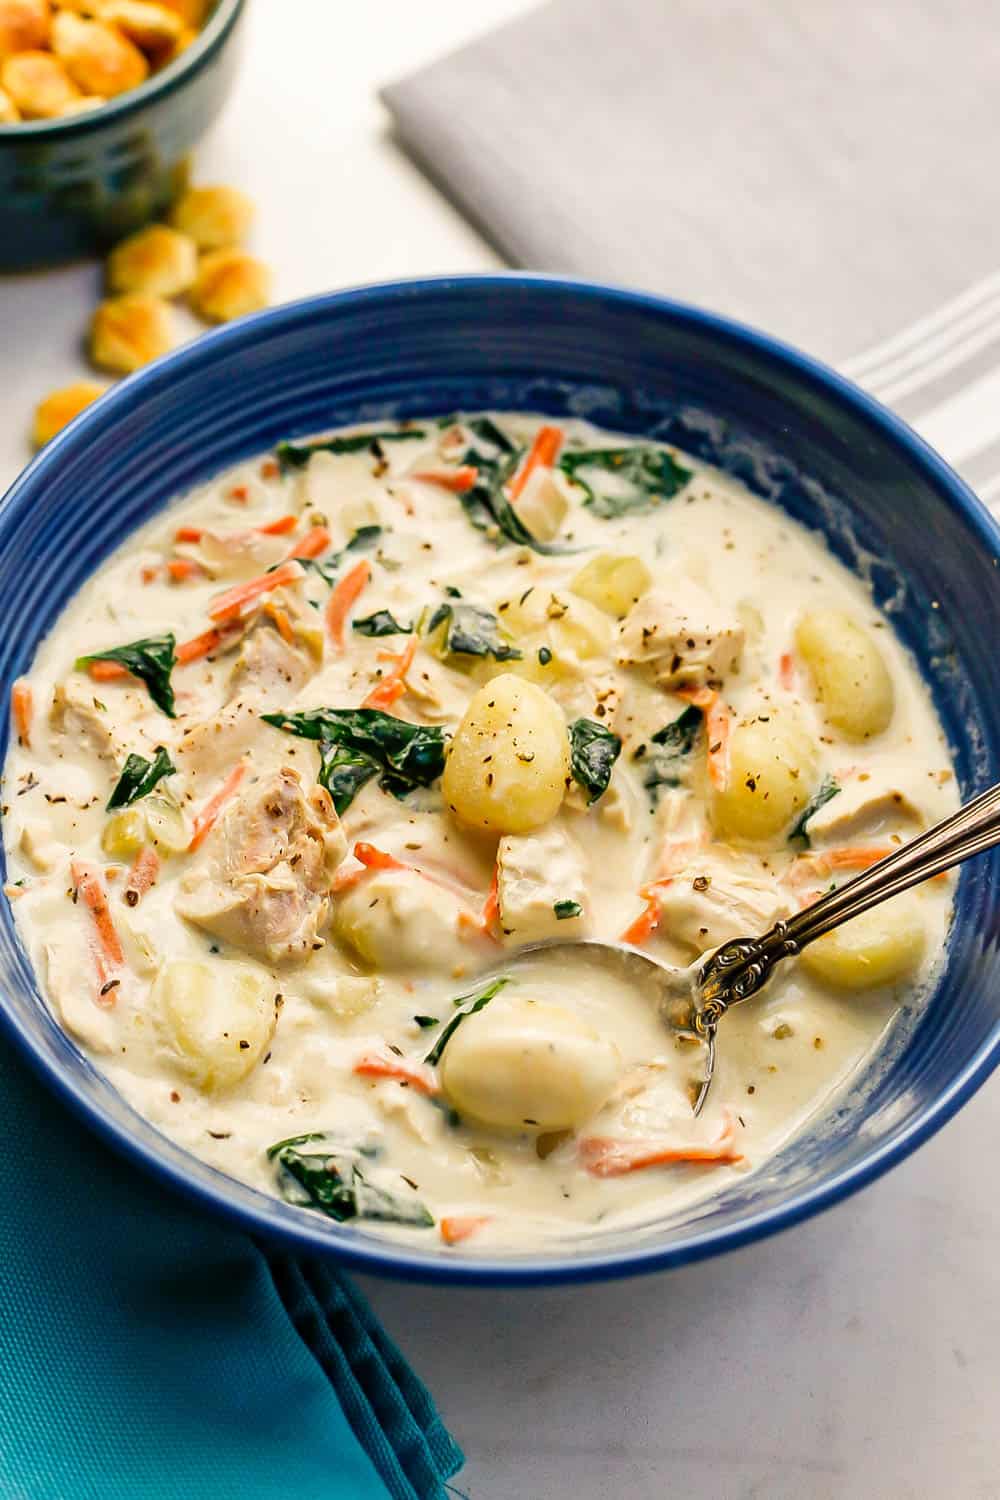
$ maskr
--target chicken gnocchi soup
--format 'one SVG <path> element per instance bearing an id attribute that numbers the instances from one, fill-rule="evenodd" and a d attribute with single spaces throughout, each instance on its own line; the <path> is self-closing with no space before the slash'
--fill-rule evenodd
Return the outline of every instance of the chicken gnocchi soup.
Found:
<path id="1" fill-rule="evenodd" d="M 703 1116 L 692 1115 L 692 1059 L 661 1022 L 654 999 L 583 943 L 555 967 L 519 950 L 546 938 L 624 940 L 677 965 L 794 912 L 954 808 L 957 796 L 947 748 L 918 674 L 864 588 L 804 528 L 682 452 L 570 422 L 499 413 L 385 426 L 285 444 L 185 497 L 124 544 L 72 602 L 15 688 L 3 803 L 9 885 L 19 930 L 56 1017 L 141 1113 L 200 1158 L 313 1214 L 398 1236 L 494 1251 L 653 1220 L 761 1165 L 870 1058 L 899 1007 L 913 1002 L 941 950 L 951 906 L 947 879 L 910 893 L 818 942 L 725 1024 L 715 1085 Z"/>

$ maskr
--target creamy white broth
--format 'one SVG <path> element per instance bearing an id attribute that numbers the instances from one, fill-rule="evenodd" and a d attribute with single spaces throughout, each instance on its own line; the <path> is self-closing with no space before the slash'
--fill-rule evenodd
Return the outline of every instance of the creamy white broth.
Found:
<path id="1" fill-rule="evenodd" d="M 865 590 L 814 536 L 722 474 L 677 454 L 676 493 L 615 516 L 633 491 L 615 468 L 573 466 L 574 453 L 636 445 L 575 420 L 561 425 L 565 470 L 541 464 L 513 505 L 516 521 L 563 550 L 545 554 L 472 524 L 467 479 L 477 440 L 469 428 L 426 423 L 400 440 L 280 466 L 270 454 L 234 470 L 172 506 L 124 544 L 68 607 L 32 663 L 29 744 L 12 741 L 3 779 L 9 889 L 20 932 L 54 1013 L 138 1110 L 198 1156 L 262 1189 L 306 1196 L 266 1153 L 277 1142 L 316 1131 L 325 1138 L 297 1148 L 361 1181 L 358 1203 L 381 1215 L 388 1200 L 422 1225 L 360 1216 L 356 1226 L 419 1239 L 460 1238 L 464 1250 L 511 1248 L 671 1212 L 765 1162 L 868 1059 L 899 1006 L 921 994 L 941 953 L 952 904 L 947 880 L 893 902 L 877 929 L 815 961 L 789 964 L 764 995 L 726 1018 L 716 1082 L 703 1119 L 690 1118 L 689 1070 L 649 1001 L 581 949 L 558 973 L 518 964 L 501 990 L 450 1034 L 435 1068 L 424 1065 L 461 997 L 477 998 L 477 976 L 537 937 L 638 935 L 652 953 L 683 964 L 731 936 L 762 929 L 848 874 L 856 851 L 888 848 L 954 808 L 957 793 L 942 732 L 915 668 Z M 416 639 L 400 696 L 382 710 L 448 743 L 480 687 L 514 694 L 510 735 L 523 735 L 510 775 L 531 779 L 581 718 L 622 740 L 606 791 L 555 774 L 557 811 L 525 830 L 520 783 L 480 785 L 475 807 L 448 800 L 468 733 L 460 730 L 450 771 L 396 798 L 372 775 L 339 817 L 318 782 L 318 744 L 264 722 L 260 715 L 357 708 Z M 177 718 L 167 718 L 138 679 L 96 680 L 76 658 L 171 632 L 179 643 L 200 639 L 223 592 L 281 565 L 306 537 L 324 544 L 303 578 L 261 593 L 207 655 L 172 668 Z M 151 763 L 162 745 L 176 770 L 122 813 L 105 810 L 129 752 Z M 453 612 L 472 604 L 495 618 L 479 626 L 502 659 L 446 649 L 434 612 L 449 602 Z M 862 636 L 845 638 L 830 676 L 801 626 L 841 611 Z M 371 574 L 345 618 L 342 649 L 327 617 L 332 586 L 366 558 Z M 740 758 L 747 733 L 772 737 L 781 723 L 789 746 L 777 774 Z M 611 585 L 579 574 L 603 553 L 642 560 Z M 541 418 L 494 416 L 517 449 L 530 449 Z M 196 852 L 187 846 L 238 765 L 243 775 Z M 829 777 L 840 789 L 808 822 L 809 844 L 788 834 Z M 129 872 L 140 848 L 157 852 L 156 882 L 138 896 Z M 517 695 L 544 695 L 559 744 L 547 739 Z M 102 950 L 94 880 L 121 947 L 120 960 Z M 366 619 L 417 631 L 368 637 L 352 627 Z M 372 868 L 357 862 L 358 844 L 408 868 Z M 770 796 L 792 814 L 762 835 Z M 721 1160 L 639 1162 L 709 1150 Z M 486 906 L 500 852 L 499 912 Z M 686 715 L 671 747 L 652 737 Z M 656 917 L 648 933 L 632 926 L 648 907 Z M 497 845 L 504 817 L 523 819 Z M 871 699 L 873 730 L 857 719 Z"/>

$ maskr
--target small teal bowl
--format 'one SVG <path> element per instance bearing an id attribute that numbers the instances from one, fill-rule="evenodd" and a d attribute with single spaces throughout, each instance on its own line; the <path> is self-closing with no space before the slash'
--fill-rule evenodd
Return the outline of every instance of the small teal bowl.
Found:
<path id="1" fill-rule="evenodd" d="M 186 182 L 187 156 L 220 111 L 234 80 L 246 0 L 219 0 L 197 39 L 172 63 L 140 85 L 92 111 L 60 119 L 0 125 L 0 272 L 36 269 L 103 252 L 116 241 L 161 214 Z"/>
<path id="2" fill-rule="evenodd" d="M 739 477 L 761 496 L 819 532 L 849 565 L 862 555 L 874 589 L 926 677 L 952 744 L 962 793 L 968 797 L 1000 779 L 1000 715 L 993 652 L 1000 635 L 997 524 L 950 469 L 907 427 L 831 370 L 761 334 L 679 304 L 598 285 L 514 275 L 394 283 L 319 297 L 269 311 L 208 335 L 115 387 L 43 450 L 0 504 L 0 693 L 4 698 L 67 602 L 113 547 L 173 496 L 287 437 L 350 423 L 491 407 L 584 416 L 608 427 L 670 441 Z M 0 911 L 0 1023 L 49 1086 L 100 1135 L 163 1183 L 257 1235 L 370 1271 L 441 1281 L 510 1284 L 609 1277 L 661 1268 L 719 1253 L 793 1224 L 873 1180 L 938 1129 L 988 1076 L 1000 1057 L 1000 970 L 997 899 L 1000 852 L 963 867 L 944 967 L 932 996 L 899 1017 L 879 1054 L 842 1095 L 758 1171 L 734 1179 L 696 1208 L 522 1256 L 482 1257 L 438 1244 L 405 1245 L 336 1224 L 237 1183 L 178 1148 L 132 1110 L 57 1025 L 42 998 L 5 903 Z"/>

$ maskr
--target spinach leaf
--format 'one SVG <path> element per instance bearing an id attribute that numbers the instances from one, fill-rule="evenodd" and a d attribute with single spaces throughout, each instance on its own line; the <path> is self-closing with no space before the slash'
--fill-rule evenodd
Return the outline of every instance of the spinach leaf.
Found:
<path id="1" fill-rule="evenodd" d="M 357 1154 L 333 1142 L 329 1150 L 303 1151 L 299 1147 L 311 1143 L 323 1143 L 327 1138 L 320 1132 L 281 1141 L 267 1149 L 268 1158 L 278 1164 L 278 1186 L 287 1201 L 317 1210 L 341 1223 L 358 1217 L 431 1228 L 435 1221 L 422 1202 L 391 1193 L 367 1180 L 357 1160 Z"/>
<path id="2" fill-rule="evenodd" d="M 432 1065 L 437 1064 L 449 1040 L 466 1017 L 482 1010 L 509 981 L 508 977 L 502 976 L 494 980 L 481 991 L 474 991 L 458 997 L 454 1002 L 457 1012 L 447 1024 L 425 1059 L 426 1064 Z"/>
<path id="3" fill-rule="evenodd" d="M 383 528 L 376 524 L 370 524 L 361 527 L 356 530 L 344 548 L 334 556 L 334 561 L 339 564 L 350 553 L 373 551 L 378 545 L 383 533 Z"/>
<path id="4" fill-rule="evenodd" d="M 425 633 L 428 637 L 441 630 L 440 647 L 443 653 L 482 657 L 491 656 L 498 662 L 520 659 L 523 653 L 503 638 L 497 616 L 482 607 L 464 602 L 443 602 L 433 613 L 427 622 Z"/>
<path id="5" fill-rule="evenodd" d="M 140 755 L 132 752 L 126 759 L 119 779 L 106 806 L 106 810 L 111 811 L 128 806 L 151 793 L 160 780 L 177 771 L 163 746 L 157 748 L 154 760 L 150 762 Z"/>
<path id="6" fill-rule="evenodd" d="M 404 430 L 371 431 L 345 436 L 338 436 L 305 444 L 296 444 L 288 441 L 279 443 L 275 451 L 283 470 L 303 468 L 316 452 L 329 452 L 335 454 L 347 454 L 371 449 L 373 456 L 378 456 L 377 445 L 387 442 L 406 441 L 423 439 L 426 435 L 423 429 L 412 428 Z"/>
<path id="7" fill-rule="evenodd" d="M 378 545 L 384 530 L 380 525 L 366 525 L 356 530 L 344 548 L 324 560 L 316 559 L 297 559 L 306 567 L 316 572 L 331 586 L 336 582 L 337 571 L 346 557 L 353 553 L 373 551 Z"/>
<path id="8" fill-rule="evenodd" d="M 424 1029 L 432 1028 L 440 1024 L 438 1018 L 432 1016 L 419 1014 L 413 1016 L 413 1021 L 419 1028 Z"/>
<path id="9" fill-rule="evenodd" d="M 374 709 L 319 709 L 289 714 L 262 714 L 263 721 L 297 736 L 320 742 L 323 764 L 320 774 L 336 802 L 339 795 L 345 808 L 362 785 L 378 772 L 382 789 L 400 799 L 419 786 L 429 786 L 443 773 L 445 736 L 441 727 L 416 725 Z"/>
<path id="10" fill-rule="evenodd" d="M 481 455 L 485 448 L 494 450 L 494 454 L 504 453 L 509 454 L 517 452 L 517 445 L 489 417 L 481 416 L 464 420 L 463 425 L 471 432 L 477 441 L 476 450 Z"/>
<path id="11" fill-rule="evenodd" d="M 691 478 L 691 471 L 680 464 L 667 451 L 648 445 L 638 445 L 616 449 L 570 450 L 560 456 L 559 465 L 566 475 L 586 491 L 584 503 L 602 518 L 613 519 L 629 513 L 648 509 L 676 494 Z M 601 483 L 604 474 L 614 477 L 614 481 Z"/>
<path id="12" fill-rule="evenodd" d="M 369 756 L 355 751 L 344 745 L 327 742 L 320 742 L 321 764 L 317 779 L 319 783 L 329 791 L 338 815 L 342 816 L 360 791 L 379 771 L 379 764 Z"/>
<path id="13" fill-rule="evenodd" d="M 658 751 L 647 758 L 644 780 L 644 786 L 653 793 L 654 802 L 660 786 L 678 786 L 681 780 L 679 762 L 692 751 L 700 733 L 703 718 L 702 711 L 693 705 L 689 705 L 676 719 L 651 736 L 651 743 L 659 747 Z"/>
<path id="14" fill-rule="evenodd" d="M 459 496 L 470 521 L 479 529 L 499 532 L 509 540 L 544 554 L 559 554 L 578 550 L 565 544 L 545 543 L 535 538 L 522 523 L 506 496 L 505 489 L 527 450 L 517 447 L 488 417 L 466 419 L 463 424 L 472 434 L 473 442 L 464 455 L 461 463 L 476 467 L 479 475 L 476 484 Z"/>
<path id="15" fill-rule="evenodd" d="M 574 779 L 588 792 L 588 804 L 595 802 L 607 789 L 615 762 L 621 752 L 622 744 L 620 737 L 596 721 L 581 717 L 570 725 L 571 768 Z"/>
<path id="16" fill-rule="evenodd" d="M 105 661 L 117 663 L 144 682 L 154 703 L 170 718 L 176 718 L 174 696 L 171 683 L 171 674 L 175 661 L 175 636 L 171 632 L 158 637 L 147 638 L 105 651 L 82 656 L 75 663 L 77 669 L 85 670 L 91 662 Z"/>
<path id="17" fill-rule="evenodd" d="M 372 615 L 352 621 L 352 629 L 362 635 L 369 637 L 380 637 L 398 634 L 411 634 L 414 628 L 412 624 L 408 625 L 399 624 L 389 610 L 377 610 Z"/>
<path id="18" fill-rule="evenodd" d="M 788 836 L 790 842 L 799 842 L 806 848 L 810 848 L 810 838 L 807 825 L 819 809 L 835 797 L 841 791 L 841 787 L 833 778 L 827 776 L 792 828 Z"/>
<path id="19" fill-rule="evenodd" d="M 578 901 L 571 899 L 564 899 L 555 902 L 552 907 L 557 920 L 571 919 L 580 916 L 583 910 L 581 905 Z"/>

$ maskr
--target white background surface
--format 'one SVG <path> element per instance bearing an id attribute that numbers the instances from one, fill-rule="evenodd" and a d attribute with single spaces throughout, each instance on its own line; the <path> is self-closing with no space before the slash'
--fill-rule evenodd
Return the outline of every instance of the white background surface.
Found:
<path id="1" fill-rule="evenodd" d="M 1000 1495 L 1000 1095 L 994 1083 L 918 1155 L 858 1197 L 804 1226 L 722 1260 L 639 1281 L 573 1289 L 471 1292 L 365 1281 L 374 1305 L 431 1387 L 469 1459 L 457 1485 L 474 1500 L 664 1500 L 941 1500 L 996 1500 Z M 525 0 L 369 0 L 351 7 L 322 0 L 254 0 L 244 71 L 235 98 L 196 161 L 200 181 L 228 181 L 253 193 L 261 209 L 255 245 L 276 270 L 278 299 L 395 275 L 491 267 L 493 254 L 389 143 L 373 88 L 523 8 Z M 84 372 L 79 343 L 100 282 L 97 268 L 78 267 L 40 277 L 0 278 L 0 480 L 11 479 L 26 458 L 25 432 L 35 398 Z"/>

